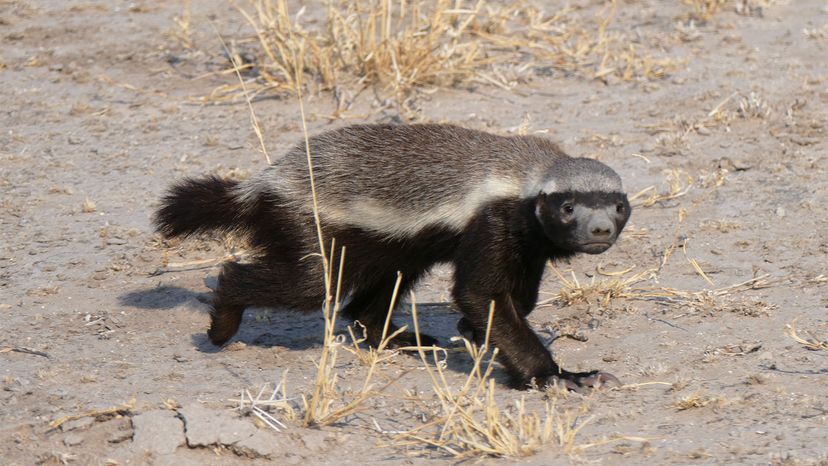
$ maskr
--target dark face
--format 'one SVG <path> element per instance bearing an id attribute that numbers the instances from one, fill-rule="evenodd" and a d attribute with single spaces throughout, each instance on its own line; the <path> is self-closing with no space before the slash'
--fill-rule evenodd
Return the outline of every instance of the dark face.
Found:
<path id="1" fill-rule="evenodd" d="M 620 193 L 591 192 L 539 194 L 536 203 L 536 214 L 547 238 L 556 248 L 571 252 L 582 252 L 592 254 L 602 253 L 612 246 L 629 218 L 631 210 L 626 194 Z"/>

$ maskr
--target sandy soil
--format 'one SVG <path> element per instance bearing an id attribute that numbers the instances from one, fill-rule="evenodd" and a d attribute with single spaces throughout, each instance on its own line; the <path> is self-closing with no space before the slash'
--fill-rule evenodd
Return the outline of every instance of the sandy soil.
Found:
<path id="1" fill-rule="evenodd" d="M 155 1 L 4 1 L 0 1 L 0 193 L 0 450 L 3 464 L 366 464 L 411 464 L 455 462 L 447 452 L 394 442 L 388 431 L 411 429 L 429 418 L 429 406 L 378 395 L 358 414 L 318 430 L 288 420 L 280 434 L 233 410 L 233 397 L 277 380 L 286 370 L 289 396 L 309 394 L 322 341 L 322 316 L 260 311 L 248 312 L 236 343 L 218 352 L 207 342 L 205 305 L 218 268 L 207 264 L 154 274 L 165 265 L 220 258 L 227 253 L 221 242 L 203 240 L 163 246 L 148 223 L 160 193 L 176 178 L 210 172 L 244 176 L 265 166 L 243 101 L 200 105 L 199 100 L 233 76 L 199 76 L 227 67 L 210 21 L 229 37 L 243 33 L 238 15 L 223 1 L 193 2 L 193 49 L 185 49 L 173 34 L 180 3 Z M 619 170 L 631 195 L 651 186 L 666 194 L 671 169 L 693 184 L 685 194 L 647 206 L 639 205 L 618 245 L 602 256 L 579 258 L 557 267 L 583 284 L 606 279 L 595 270 L 658 269 L 657 275 L 632 287 L 664 287 L 695 294 L 657 298 L 618 297 L 606 303 L 595 297 L 567 306 L 551 299 L 562 283 L 550 272 L 543 290 L 549 302 L 531 315 L 534 325 L 585 335 L 587 343 L 563 338 L 554 345 L 557 360 L 570 369 L 603 368 L 629 384 L 622 389 L 558 397 L 559 408 L 582 412 L 576 445 L 596 444 L 569 455 L 553 444 L 524 460 L 533 465 L 555 461 L 644 464 L 685 463 L 826 464 L 828 453 L 828 351 L 811 351 L 784 334 L 784 326 L 798 317 L 798 328 L 828 339 L 828 269 L 826 137 L 828 122 L 828 11 L 823 0 L 780 1 L 736 13 L 735 1 L 708 23 L 691 28 L 679 18 L 688 9 L 677 2 L 644 0 L 621 2 L 616 27 L 661 34 L 663 51 L 683 63 L 665 79 L 651 82 L 605 82 L 557 74 L 535 76 L 516 93 L 490 87 L 444 90 L 422 95 L 417 102 L 424 120 L 453 122 L 497 132 L 546 132 L 574 155 L 595 156 Z M 255 102 L 268 146 L 275 156 L 302 136 L 296 99 L 280 96 Z M 417 290 L 423 316 L 425 330 L 448 344 L 458 317 L 447 304 L 451 270 L 440 269 Z M 324 94 L 307 100 L 311 133 L 350 122 L 388 120 L 396 115 L 366 94 L 342 120 L 329 121 L 334 101 Z M 430 381 L 416 359 L 402 355 L 381 366 L 381 381 L 400 377 L 394 386 L 433 401 Z M 366 368 L 345 352 L 337 367 L 343 388 L 360 387 Z M 497 395 L 504 405 L 524 394 L 531 410 L 543 406 L 544 392 L 517 393 L 502 386 Z M 469 367 L 468 357 L 454 352 L 447 374 L 459 387 Z M 586 10 L 601 8 L 598 2 L 581 2 Z M 679 246 L 661 267 L 669 246 Z M 694 259 L 712 283 L 693 268 Z"/>

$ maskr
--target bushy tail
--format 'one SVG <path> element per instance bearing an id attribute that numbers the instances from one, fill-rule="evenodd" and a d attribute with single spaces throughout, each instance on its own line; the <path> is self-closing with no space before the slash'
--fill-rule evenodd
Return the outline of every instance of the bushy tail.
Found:
<path id="1" fill-rule="evenodd" d="M 185 236 L 214 230 L 229 231 L 244 228 L 246 221 L 245 207 L 238 198 L 233 189 L 239 182 L 219 178 L 214 175 L 198 179 L 186 179 L 174 185 L 162 199 L 162 203 L 154 218 L 156 230 L 167 237 Z"/>

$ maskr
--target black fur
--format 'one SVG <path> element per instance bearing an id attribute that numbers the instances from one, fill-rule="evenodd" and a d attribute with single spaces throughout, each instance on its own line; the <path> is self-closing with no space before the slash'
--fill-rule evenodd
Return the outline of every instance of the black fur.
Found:
<path id="1" fill-rule="evenodd" d="M 209 176 L 201 179 L 186 179 L 173 186 L 161 201 L 162 206 L 156 214 L 155 219 L 156 230 L 168 237 L 185 236 L 215 230 L 226 230 L 245 224 L 248 220 L 239 217 L 242 208 L 231 191 L 238 183 L 213 176 Z"/>

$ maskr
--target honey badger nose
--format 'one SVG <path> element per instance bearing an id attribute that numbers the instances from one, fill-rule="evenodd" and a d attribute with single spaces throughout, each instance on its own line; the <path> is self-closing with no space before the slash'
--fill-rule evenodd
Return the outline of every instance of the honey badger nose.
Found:
<path id="1" fill-rule="evenodd" d="M 609 219 L 605 218 L 598 218 L 591 221 L 588 227 L 591 235 L 595 238 L 605 239 L 611 237 L 614 231 L 614 225 Z"/>

